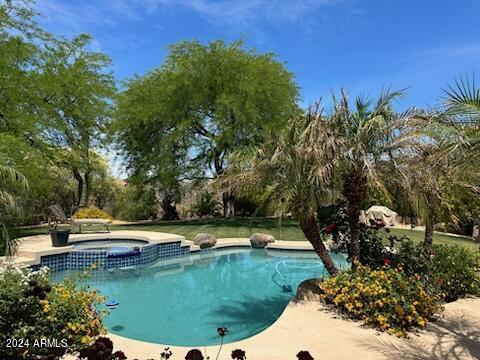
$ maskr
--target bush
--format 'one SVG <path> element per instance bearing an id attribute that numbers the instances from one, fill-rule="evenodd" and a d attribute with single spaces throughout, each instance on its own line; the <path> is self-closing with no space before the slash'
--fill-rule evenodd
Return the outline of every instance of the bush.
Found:
<path id="1" fill-rule="evenodd" d="M 402 337 L 406 336 L 408 331 L 418 328 L 424 328 L 429 320 L 441 309 L 441 299 L 436 290 L 430 287 L 425 287 L 420 277 L 406 275 L 401 268 L 388 268 L 373 270 L 366 266 L 358 264 L 356 269 L 341 273 L 322 282 L 319 286 L 323 292 L 320 298 L 328 304 L 332 304 L 352 318 L 362 320 L 366 324 Z"/>
<path id="2" fill-rule="evenodd" d="M 192 206 L 192 213 L 200 217 L 216 216 L 220 216 L 220 209 L 221 205 L 215 198 L 213 193 L 209 192 L 204 192 L 197 195 L 195 202 Z"/>
<path id="3" fill-rule="evenodd" d="M 136 185 L 130 184 L 118 195 L 116 203 L 115 214 L 117 218 L 130 221 L 153 219 L 157 217 L 157 203 L 154 190 L 150 187 L 142 185 Z"/>
<path id="4" fill-rule="evenodd" d="M 402 243 L 400 249 L 397 261 L 404 269 L 407 274 L 422 274 L 427 275 L 426 280 L 437 286 L 444 295 L 447 302 L 456 300 L 461 297 L 469 295 L 480 296 L 480 253 L 455 245 L 433 245 L 433 252 L 434 254 L 430 260 L 426 259 L 423 253 L 423 248 L 421 243 L 417 244 L 410 241 Z"/>
<path id="5" fill-rule="evenodd" d="M 24 359 L 22 353 L 28 350 L 29 358 L 34 358 L 34 355 L 50 355 L 61 356 L 66 352 L 71 353 L 84 349 L 98 336 L 105 332 L 101 319 L 102 314 L 95 311 L 94 307 L 105 300 L 95 292 L 76 288 L 74 281 L 68 280 L 58 284 L 51 284 L 47 276 L 47 270 L 33 271 L 27 268 L 11 265 L 5 265 L 0 271 L 0 359 Z M 42 338 L 57 339 L 59 347 L 43 347 L 35 346 L 35 341 Z M 24 347 L 6 347 L 8 339 L 24 339 Z M 65 345 L 60 341 L 66 341 Z"/>
<path id="6" fill-rule="evenodd" d="M 78 219 L 96 218 L 97 219 L 108 219 L 112 220 L 112 215 L 105 211 L 101 209 L 95 207 L 92 207 L 88 208 L 83 208 L 78 210 L 73 216 L 73 218 Z"/>

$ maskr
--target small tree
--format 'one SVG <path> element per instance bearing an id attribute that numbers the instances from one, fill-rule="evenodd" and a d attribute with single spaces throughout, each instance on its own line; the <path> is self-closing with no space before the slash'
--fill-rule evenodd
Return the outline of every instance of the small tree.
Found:
<path id="1" fill-rule="evenodd" d="M 321 238 L 318 222 L 318 209 L 320 204 L 331 197 L 332 191 L 330 187 L 335 161 L 329 148 L 338 145 L 335 138 L 318 110 L 319 106 L 309 110 L 307 114 L 295 117 L 291 119 L 286 130 L 275 147 L 268 143 L 247 153 L 237 154 L 232 162 L 236 166 L 229 175 L 221 179 L 236 191 L 247 194 L 259 188 L 265 188 L 269 193 L 269 200 L 276 201 L 280 213 L 291 211 L 295 218 L 299 221 L 300 227 L 330 274 L 335 274 L 337 269 Z"/>
<path id="2" fill-rule="evenodd" d="M 341 183 L 342 192 L 347 202 L 347 214 L 350 232 L 349 255 L 351 260 L 358 260 L 360 252 L 359 235 L 359 220 L 360 212 L 368 197 L 370 188 L 375 188 L 384 194 L 386 199 L 390 197 L 384 181 L 384 175 L 392 176 L 381 171 L 387 160 L 400 153 L 404 149 L 409 147 L 411 142 L 415 140 L 412 131 L 417 129 L 409 125 L 410 120 L 415 119 L 415 112 L 411 111 L 401 114 L 396 114 L 392 108 L 392 102 L 404 94 L 400 91 L 394 92 L 386 91 L 379 96 L 376 102 L 360 97 L 356 98 L 353 107 L 349 101 L 346 94 L 342 89 L 340 99 L 334 98 L 334 112 L 328 119 L 327 125 L 337 140 L 334 146 L 326 148 L 338 162 L 335 172 Z M 315 139 L 310 145 L 315 147 Z"/>

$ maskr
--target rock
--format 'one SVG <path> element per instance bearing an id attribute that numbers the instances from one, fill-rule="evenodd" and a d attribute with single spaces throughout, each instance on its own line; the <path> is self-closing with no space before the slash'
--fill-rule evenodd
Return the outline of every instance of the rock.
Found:
<path id="1" fill-rule="evenodd" d="M 294 301 L 312 301 L 316 302 L 320 301 L 320 295 L 323 294 L 323 290 L 319 286 L 322 280 L 320 279 L 309 279 L 302 282 L 298 287 L 296 296 Z"/>
<path id="2" fill-rule="evenodd" d="M 264 248 L 267 244 L 272 243 L 275 241 L 274 237 L 271 235 L 260 233 L 254 233 L 250 238 L 250 240 L 252 248 L 255 248 L 259 249 Z"/>
<path id="3" fill-rule="evenodd" d="M 194 244 L 200 246 L 201 249 L 209 248 L 215 246 L 216 242 L 216 238 L 212 235 L 207 233 L 200 233 L 195 236 L 193 240 Z"/>

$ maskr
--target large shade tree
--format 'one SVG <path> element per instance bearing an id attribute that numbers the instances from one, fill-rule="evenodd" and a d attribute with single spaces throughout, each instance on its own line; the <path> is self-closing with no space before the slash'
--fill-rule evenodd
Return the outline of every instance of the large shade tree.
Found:
<path id="1" fill-rule="evenodd" d="M 118 98 L 114 129 L 119 145 L 130 165 L 134 169 L 147 167 L 146 174 L 170 173 L 178 181 L 200 177 L 205 178 L 221 176 L 228 167 L 228 156 L 233 152 L 262 142 L 283 127 L 294 110 L 299 91 L 293 81 L 293 75 L 270 53 L 262 54 L 245 47 L 241 40 L 229 44 L 219 40 L 204 45 L 196 41 L 182 42 L 171 46 L 164 62 L 159 68 L 148 73 L 144 76 L 133 78 L 125 84 L 126 89 Z M 225 215 L 234 215 L 234 193 L 224 190 L 223 194 Z"/>
<path id="2" fill-rule="evenodd" d="M 43 135 L 47 144 L 57 149 L 67 150 L 63 155 L 64 166 L 70 168 L 77 183 L 78 193 L 77 207 L 87 207 L 91 193 L 91 177 L 93 169 L 93 148 L 100 145 L 109 119 L 111 100 L 115 92 L 115 83 L 110 70 L 110 60 L 106 55 L 88 50 L 90 37 L 86 35 L 79 35 L 71 40 L 61 39 L 55 40 L 52 45 L 42 52 L 39 75 L 41 78 L 39 91 L 43 100 L 42 111 L 38 114 Z"/>

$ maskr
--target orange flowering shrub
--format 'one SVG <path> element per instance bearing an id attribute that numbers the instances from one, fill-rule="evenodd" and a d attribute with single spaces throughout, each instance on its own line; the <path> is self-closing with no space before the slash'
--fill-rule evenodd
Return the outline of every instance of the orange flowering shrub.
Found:
<path id="1" fill-rule="evenodd" d="M 356 269 L 341 273 L 323 281 L 319 287 L 324 291 L 320 298 L 327 303 L 333 305 L 352 318 L 362 320 L 367 325 L 400 337 L 407 337 L 407 332 L 418 328 L 424 328 L 428 322 L 437 312 L 441 311 L 441 294 L 433 289 L 425 288 L 423 283 L 419 277 L 405 275 L 401 268 L 385 268 L 377 270 L 373 270 L 368 267 L 359 264 Z"/>

